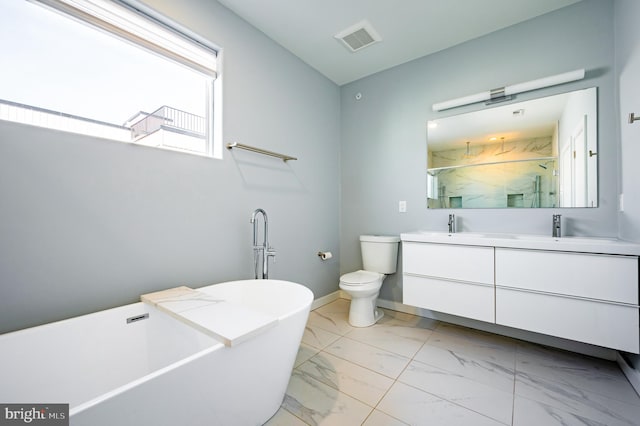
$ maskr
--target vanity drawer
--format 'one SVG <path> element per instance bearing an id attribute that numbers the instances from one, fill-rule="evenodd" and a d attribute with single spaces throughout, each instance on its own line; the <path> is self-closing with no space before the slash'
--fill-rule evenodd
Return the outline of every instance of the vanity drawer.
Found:
<path id="1" fill-rule="evenodd" d="M 635 353 L 639 353 L 639 322 L 638 307 L 634 306 L 539 293 L 496 287 L 496 323 L 502 325 L 620 350 Z"/>
<path id="2" fill-rule="evenodd" d="M 445 280 L 415 276 L 405 274 L 403 278 L 403 303 L 409 305 L 431 310 L 494 323 L 495 317 L 495 298 L 493 285 L 479 284 L 475 283 Z"/>
<path id="3" fill-rule="evenodd" d="M 424 243 L 403 242 L 402 256 L 403 260 L 403 272 L 423 276 L 489 284 L 494 285 L 494 247 L 456 245 Z"/>
<path id="4" fill-rule="evenodd" d="M 638 257 L 577 253 L 496 248 L 496 285 L 514 288 L 519 288 L 552 293 L 638 305 Z"/>

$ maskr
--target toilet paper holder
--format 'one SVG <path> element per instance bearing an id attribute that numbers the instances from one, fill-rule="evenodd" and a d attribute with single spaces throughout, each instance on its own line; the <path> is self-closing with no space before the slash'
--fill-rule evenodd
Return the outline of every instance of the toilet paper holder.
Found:
<path id="1" fill-rule="evenodd" d="M 318 258 L 319 256 L 322 261 L 327 260 L 332 258 L 332 253 L 329 251 L 325 252 L 319 251 L 317 254 Z"/>

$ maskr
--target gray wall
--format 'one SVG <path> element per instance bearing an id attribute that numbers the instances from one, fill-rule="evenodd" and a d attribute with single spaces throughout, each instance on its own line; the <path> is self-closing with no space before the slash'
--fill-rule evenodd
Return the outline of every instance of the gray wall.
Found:
<path id="1" fill-rule="evenodd" d="M 277 249 L 277 262 L 271 266 L 271 278 L 291 280 L 305 284 L 318 297 L 337 290 L 339 247 L 339 179 L 340 109 L 339 88 L 216 2 L 204 0 L 148 0 L 149 5 L 224 48 L 224 142 L 236 141 L 296 156 L 300 159 L 288 163 L 244 151 L 225 151 L 223 161 L 1 122 L 0 132 L 0 333 L 137 301 L 140 294 L 180 285 L 196 287 L 218 282 L 253 277 L 250 214 L 258 206 L 269 212 L 271 244 Z M 332 250 L 337 257 L 325 263 L 318 260 L 317 250 Z"/>
<path id="2" fill-rule="evenodd" d="M 616 69 L 619 79 L 619 119 L 621 146 L 621 173 L 622 191 L 624 195 L 624 211 L 620 213 L 620 234 L 622 238 L 640 242 L 640 170 L 637 165 L 640 154 L 640 120 L 631 125 L 627 122 L 629 113 L 634 112 L 636 116 L 640 116 L 640 85 L 638 80 L 640 75 L 640 27 L 637 22 L 640 15 L 640 2 L 632 0 L 616 0 L 615 14 L 616 24 Z"/>
<path id="3" fill-rule="evenodd" d="M 616 72 L 619 78 L 619 101 L 618 105 L 621 147 L 621 173 L 622 191 L 624 195 L 624 211 L 620 213 L 620 236 L 625 239 L 640 242 L 640 170 L 637 165 L 640 154 L 640 121 L 630 125 L 627 120 L 628 114 L 633 112 L 640 117 L 640 85 L 638 81 L 640 74 L 640 30 L 637 19 L 640 15 L 640 2 L 633 0 L 615 0 Z M 640 356 L 635 355 L 628 357 L 636 370 L 640 372 Z"/>
<path id="4" fill-rule="evenodd" d="M 594 86 L 598 86 L 599 140 L 599 207 L 594 209 L 484 210 L 456 210 L 459 230 L 492 232 L 551 233 L 551 213 L 562 213 L 566 235 L 618 236 L 618 227 L 616 217 L 619 180 L 618 161 L 619 150 L 616 133 L 618 119 L 615 115 L 615 99 L 613 1 L 585 0 L 580 3 L 399 66 L 343 86 L 341 93 L 342 117 L 342 166 L 341 254 L 340 271 L 344 273 L 361 268 L 358 235 L 365 233 L 394 234 L 414 230 L 446 230 L 448 210 L 427 210 L 426 205 L 426 124 L 428 120 L 484 108 L 484 105 L 474 105 L 436 113 L 430 108 L 434 103 L 513 83 L 517 83 L 581 68 L 588 70 L 585 80 L 516 96 L 521 100 Z M 387 277 L 381 292 L 381 298 L 396 301 L 403 300 L 400 273 Z M 398 213 L 398 200 L 407 200 L 408 213 Z M 361 101 L 353 99 L 356 93 L 362 93 Z"/>

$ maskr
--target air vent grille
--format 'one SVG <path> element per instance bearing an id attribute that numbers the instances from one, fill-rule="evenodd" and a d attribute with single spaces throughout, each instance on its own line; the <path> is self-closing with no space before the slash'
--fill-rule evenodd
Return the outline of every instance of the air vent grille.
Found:
<path id="1" fill-rule="evenodd" d="M 335 38 L 341 40 L 348 49 L 353 52 L 360 50 L 377 42 L 381 41 L 381 38 L 373 28 L 369 22 L 365 21 L 362 21 L 346 29 L 335 35 Z"/>

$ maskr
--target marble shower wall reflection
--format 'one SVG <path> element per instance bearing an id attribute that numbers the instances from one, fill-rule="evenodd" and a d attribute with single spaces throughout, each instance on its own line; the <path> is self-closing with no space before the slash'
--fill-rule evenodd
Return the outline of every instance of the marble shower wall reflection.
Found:
<path id="1" fill-rule="evenodd" d="M 466 148 L 433 152 L 429 152 L 429 165 L 428 204 L 430 208 L 481 208 L 556 207 L 558 203 L 558 169 L 557 160 L 553 153 L 557 149 L 553 136 L 515 141 L 508 141 L 485 145 L 470 145 L 468 154 Z"/>

